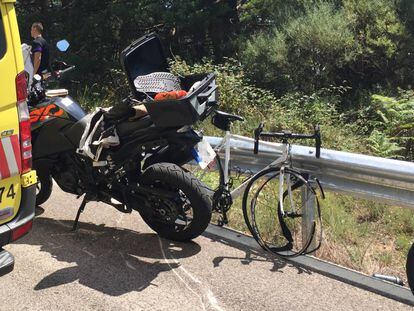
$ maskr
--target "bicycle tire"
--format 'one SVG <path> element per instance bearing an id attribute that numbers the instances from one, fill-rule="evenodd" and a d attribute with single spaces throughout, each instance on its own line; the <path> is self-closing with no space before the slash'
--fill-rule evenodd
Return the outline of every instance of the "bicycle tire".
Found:
<path id="1" fill-rule="evenodd" d="M 409 286 L 413 294 L 414 294 L 414 245 L 413 243 L 407 255 L 406 264 L 406 274 Z"/>
<path id="2" fill-rule="evenodd" d="M 296 234 L 306 236 L 299 242 L 296 236 L 294 244 L 291 228 L 289 228 L 285 220 L 286 216 L 282 216 L 281 211 L 279 194 L 273 203 L 269 205 L 265 204 L 266 210 L 260 215 L 256 215 L 257 209 L 258 197 L 262 194 L 261 200 L 265 202 L 266 194 L 272 196 L 274 193 L 271 186 L 268 193 L 264 193 L 264 188 L 271 181 L 278 181 L 280 174 L 280 168 L 273 167 L 262 171 L 257 174 L 251 179 L 244 192 L 242 209 L 245 222 L 252 235 L 262 248 L 283 257 L 295 257 L 307 253 L 312 252 L 319 248 L 322 236 L 322 230 L 320 218 L 320 210 L 319 201 L 316 195 L 315 214 L 315 219 L 307 234 L 301 231 L 302 225 L 301 221 L 295 223 L 300 223 L 299 228 L 293 228 Z M 290 189 L 301 196 L 301 190 L 304 186 L 309 193 L 316 194 L 315 190 L 311 186 L 304 175 L 290 168 L 285 168 L 286 177 L 287 176 L 296 182 Z M 292 199 L 292 195 L 288 195 L 288 190 L 283 191 L 283 201 L 286 208 L 289 204 L 291 208 L 295 208 Z M 261 229 L 258 223 L 259 218 L 261 223 L 272 222 L 270 229 Z M 321 234 L 314 248 L 309 249 L 313 239 L 317 239 L 316 230 L 319 230 Z M 292 218 L 302 218 L 298 212 L 291 212 Z M 278 229 L 272 221 L 272 216 L 279 220 Z M 281 237 L 285 239 L 282 246 L 276 244 L 275 240 L 279 241 Z M 249 201 L 249 195 L 253 194 L 253 198 Z M 290 216 L 287 216 L 287 222 L 294 223 L 289 220 Z M 285 202 L 287 197 L 290 202 Z M 303 209 L 303 202 L 300 207 Z M 276 214 L 277 211 L 277 217 L 271 214 Z"/>

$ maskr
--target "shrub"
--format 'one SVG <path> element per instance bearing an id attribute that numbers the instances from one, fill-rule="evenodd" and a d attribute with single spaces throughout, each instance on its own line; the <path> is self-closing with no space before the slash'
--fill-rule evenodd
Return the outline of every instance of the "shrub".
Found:
<path id="1" fill-rule="evenodd" d="M 370 109 L 371 113 L 368 117 L 374 129 L 369 140 L 372 148 L 377 150 L 379 156 L 394 157 L 401 156 L 409 160 L 414 160 L 414 91 L 401 91 L 396 98 L 379 95 L 373 95 Z"/>
<path id="2" fill-rule="evenodd" d="M 346 15 L 348 23 L 354 35 L 355 48 L 353 52 L 353 60 L 349 65 L 348 69 L 350 70 L 346 78 L 352 81 L 353 85 L 357 86 L 368 87 L 376 83 L 382 83 L 383 85 L 405 83 L 411 83 L 413 63 L 411 60 L 411 69 L 407 69 L 407 57 L 412 49 L 412 37 L 399 17 L 396 2 L 389 0 L 344 0 L 344 11 Z"/>
<path id="3" fill-rule="evenodd" d="M 343 85 L 345 81 L 353 87 L 353 92 L 357 93 L 362 89 L 371 89 L 374 85 L 391 86 L 410 86 L 414 78 L 414 59 L 411 54 L 414 47 L 413 35 L 414 27 L 409 23 L 413 18 L 402 10 L 407 7 L 412 9 L 411 4 L 406 1 L 380 0 L 304 1 L 297 0 L 290 3 L 302 3 L 297 14 L 287 14 L 283 24 L 276 23 L 273 29 L 263 28 L 261 33 L 256 33 L 245 43 L 241 44 L 241 59 L 247 70 L 248 75 L 259 85 L 281 93 L 296 90 L 308 92 L 332 85 Z"/>
<path id="4" fill-rule="evenodd" d="M 233 113 L 242 114 L 247 117 L 255 116 L 260 117 L 264 117 L 267 109 L 272 106 L 277 100 L 276 96 L 269 91 L 250 85 L 239 63 L 233 59 L 228 59 L 224 64 L 213 64 L 212 61 L 205 59 L 201 63 L 191 66 L 179 58 L 171 63 L 172 72 L 182 75 L 210 72 L 214 72 L 219 86 L 220 104 L 220 109 Z"/>
<path id="5" fill-rule="evenodd" d="M 369 147 L 373 151 L 375 155 L 386 158 L 403 158 L 398 154 L 405 148 L 399 147 L 397 143 L 392 141 L 386 134 L 375 129 L 371 134 L 368 139 Z"/>
<path id="6" fill-rule="evenodd" d="M 351 32 L 347 26 L 345 16 L 342 10 L 337 11 L 331 3 L 320 3 L 314 6 L 308 6 L 305 10 L 305 14 L 289 21 L 281 30 L 275 29 L 269 34 L 263 33 L 249 40 L 245 46 L 242 56 L 243 62 L 254 80 L 263 85 L 283 92 L 290 88 L 295 88 L 306 91 L 313 90 L 329 85 L 338 80 L 337 73 L 338 68 L 342 68 L 347 61 L 352 47 L 353 37 Z"/>
<path id="7" fill-rule="evenodd" d="M 289 52 L 288 46 L 286 40 L 286 35 L 282 32 L 275 29 L 270 34 L 264 33 L 260 34 L 253 39 L 248 41 L 243 52 L 243 62 L 246 68 L 248 76 L 252 77 L 258 84 L 281 93 L 290 89 L 294 88 L 294 83 L 289 68 L 289 62 L 288 58 Z"/>

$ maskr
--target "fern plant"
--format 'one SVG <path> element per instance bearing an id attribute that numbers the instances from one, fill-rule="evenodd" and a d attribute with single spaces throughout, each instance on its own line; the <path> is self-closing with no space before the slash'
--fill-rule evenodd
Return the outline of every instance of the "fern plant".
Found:
<path id="1" fill-rule="evenodd" d="M 379 143 L 383 148 L 387 146 L 390 148 L 387 152 L 383 149 L 381 152 L 389 153 L 395 153 L 400 155 L 409 160 L 413 160 L 414 152 L 414 91 L 400 91 L 400 95 L 396 98 L 377 95 L 372 95 L 372 106 L 376 113 L 377 117 L 372 123 L 376 130 L 373 131 L 369 140 L 373 149 L 379 147 Z M 385 137 L 380 138 L 380 134 Z"/>

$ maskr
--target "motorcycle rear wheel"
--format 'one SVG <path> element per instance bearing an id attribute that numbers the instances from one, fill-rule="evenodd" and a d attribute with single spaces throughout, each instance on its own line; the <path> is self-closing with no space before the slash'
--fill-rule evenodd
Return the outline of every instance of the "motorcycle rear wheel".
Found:
<path id="1" fill-rule="evenodd" d="M 202 234 L 207 227 L 211 219 L 212 210 L 211 201 L 211 192 L 203 183 L 190 173 L 185 171 L 180 167 L 174 164 L 168 163 L 157 163 L 149 167 L 143 172 L 141 182 L 145 185 L 157 189 L 176 192 L 176 197 L 171 199 L 161 198 L 155 196 L 150 199 L 150 203 L 153 210 L 149 213 L 140 213 L 143 219 L 149 227 L 165 238 L 177 241 L 188 241 L 193 239 Z"/>

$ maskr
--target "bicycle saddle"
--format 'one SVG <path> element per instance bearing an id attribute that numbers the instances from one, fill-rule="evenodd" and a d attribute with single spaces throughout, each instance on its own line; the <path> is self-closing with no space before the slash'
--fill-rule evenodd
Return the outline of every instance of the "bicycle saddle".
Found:
<path id="1" fill-rule="evenodd" d="M 244 121 L 244 118 L 240 116 L 232 114 L 217 110 L 212 118 L 212 123 L 218 128 L 224 131 L 229 131 L 230 129 L 231 123 L 235 121 Z"/>

